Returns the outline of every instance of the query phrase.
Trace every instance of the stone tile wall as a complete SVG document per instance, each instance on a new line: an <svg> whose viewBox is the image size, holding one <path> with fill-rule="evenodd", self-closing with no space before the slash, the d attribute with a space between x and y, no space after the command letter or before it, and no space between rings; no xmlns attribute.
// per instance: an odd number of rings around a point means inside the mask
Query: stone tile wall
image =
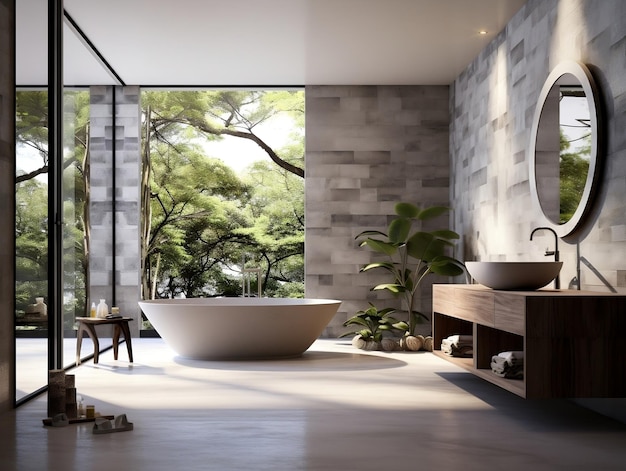
<svg viewBox="0 0 626 471"><path fill-rule="evenodd" d="M90 114L91 123L90 162L91 199L90 204L91 230L90 275L90 303L104 297L111 308L115 291L115 305L120 307L121 313L134 317L137 321L132 324L132 336L138 335L140 314L137 303L140 296L140 174L140 87L116 87L106 86L95 86L90 88L91 93ZM112 117L115 109L115 123ZM114 270L113 257L115 257L115 273ZM112 182L115 177L115 188Z"/></svg>
<svg viewBox="0 0 626 471"><path fill-rule="evenodd" d="M567 287L576 273L578 244L581 255L618 291L625 292L626 248L626 68L626 2L619 0L529 0L513 18L504 30L455 81L451 90L450 152L452 161L451 201L455 209L454 229L463 235L463 256L469 260L544 260L545 248L553 249L554 239L548 234L529 240L531 230L543 221L531 201L527 150L536 103L543 84L551 70L562 60L576 60L587 64L592 70L602 92L606 117L608 144L600 190L592 215L580 233L560 243L561 259L565 261L562 273L562 286ZM582 288L608 290L599 277L583 264L581 268Z"/></svg>
<svg viewBox="0 0 626 471"><path fill-rule="evenodd" d="M497 260L542 260L545 247L552 249L554 242L550 236L528 241L531 230L542 222L531 202L527 151L535 106L542 86L552 68L562 60L577 60L590 66L601 90L604 107L607 138L604 171L592 214L580 233L559 245L564 263L561 286L565 288L576 274L577 249L599 276L585 264L581 264L581 285L583 289L608 291L601 278L620 293L626 292L626 3L619 0L529 0L508 24L506 28L454 82L451 92L450 152L452 161L451 201L455 209L454 229L464 236L463 250L466 259ZM575 401L582 405L623 421L626 416L626 399L587 399Z"/></svg>
<svg viewBox="0 0 626 471"><path fill-rule="evenodd" d="M331 338L346 330L341 323L361 309L367 308L368 302L383 298L387 300L375 303L381 308L391 304L400 307L387 293L370 291L371 286L388 281L383 272L359 273L360 267L374 260L371 250L359 248L354 236L366 229L376 229L385 231L396 201L412 202L423 206L448 205L449 191L448 109L449 91L447 86L306 86L306 238L305 245L306 297L335 298L343 301L338 313L324 333ZM430 312L431 298L429 285L423 288L423 312ZM448 217L442 217L436 223L438 227L448 227Z"/></svg>

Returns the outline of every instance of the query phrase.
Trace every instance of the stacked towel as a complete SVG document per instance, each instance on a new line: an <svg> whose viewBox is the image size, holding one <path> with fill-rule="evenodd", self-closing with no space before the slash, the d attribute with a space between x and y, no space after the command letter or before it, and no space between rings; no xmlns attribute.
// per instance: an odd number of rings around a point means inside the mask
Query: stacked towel
<svg viewBox="0 0 626 471"><path fill-rule="evenodd" d="M472 335L452 335L447 338L442 340L441 351L446 354L456 357L472 357L473 353L473 339Z"/></svg>
<svg viewBox="0 0 626 471"><path fill-rule="evenodd" d="M497 355L492 356L491 365L492 372L496 375L510 379L523 379L523 373L524 353L521 351L505 351L507 352L502 352Z"/></svg>

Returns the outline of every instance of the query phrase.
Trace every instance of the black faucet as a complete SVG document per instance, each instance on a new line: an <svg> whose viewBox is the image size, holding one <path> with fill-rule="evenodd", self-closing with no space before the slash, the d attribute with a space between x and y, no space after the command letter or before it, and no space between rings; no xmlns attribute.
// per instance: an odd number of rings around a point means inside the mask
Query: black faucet
<svg viewBox="0 0 626 471"><path fill-rule="evenodd" d="M530 236L530 239L532 242L534 233L539 230L547 230L553 233L555 240L555 251L550 251L546 250L545 256L554 256L554 260L557 262L559 261L558 238L557 234L552 228L546 227L538 227L533 229ZM555 279L555 288L560 290L560 274Z"/></svg>

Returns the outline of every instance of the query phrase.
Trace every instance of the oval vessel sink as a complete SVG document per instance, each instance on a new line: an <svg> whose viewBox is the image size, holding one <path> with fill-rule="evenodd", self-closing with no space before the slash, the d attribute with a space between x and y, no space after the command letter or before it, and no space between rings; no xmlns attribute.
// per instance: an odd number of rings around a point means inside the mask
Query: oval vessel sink
<svg viewBox="0 0 626 471"><path fill-rule="evenodd" d="M563 262L545 261L547 262L482 262L470 261L465 263L467 270L474 280L483 285L493 289L504 290L535 290L545 286L555 279L561 269Z"/></svg>

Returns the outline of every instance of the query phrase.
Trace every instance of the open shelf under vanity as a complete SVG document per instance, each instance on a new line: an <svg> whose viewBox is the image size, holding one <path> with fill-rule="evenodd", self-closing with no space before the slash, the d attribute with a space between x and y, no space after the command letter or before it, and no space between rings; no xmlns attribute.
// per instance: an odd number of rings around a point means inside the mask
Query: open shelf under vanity
<svg viewBox="0 0 626 471"><path fill-rule="evenodd" d="M626 296L607 293L567 290L507 291L491 290L480 285L436 284L433 288L433 335L435 354L506 390L525 398L626 397ZM524 351L524 379L507 379L494 374L490 367L491 357L502 351ZM441 341L449 335L473 334L473 358L454 358L440 351Z"/></svg>

